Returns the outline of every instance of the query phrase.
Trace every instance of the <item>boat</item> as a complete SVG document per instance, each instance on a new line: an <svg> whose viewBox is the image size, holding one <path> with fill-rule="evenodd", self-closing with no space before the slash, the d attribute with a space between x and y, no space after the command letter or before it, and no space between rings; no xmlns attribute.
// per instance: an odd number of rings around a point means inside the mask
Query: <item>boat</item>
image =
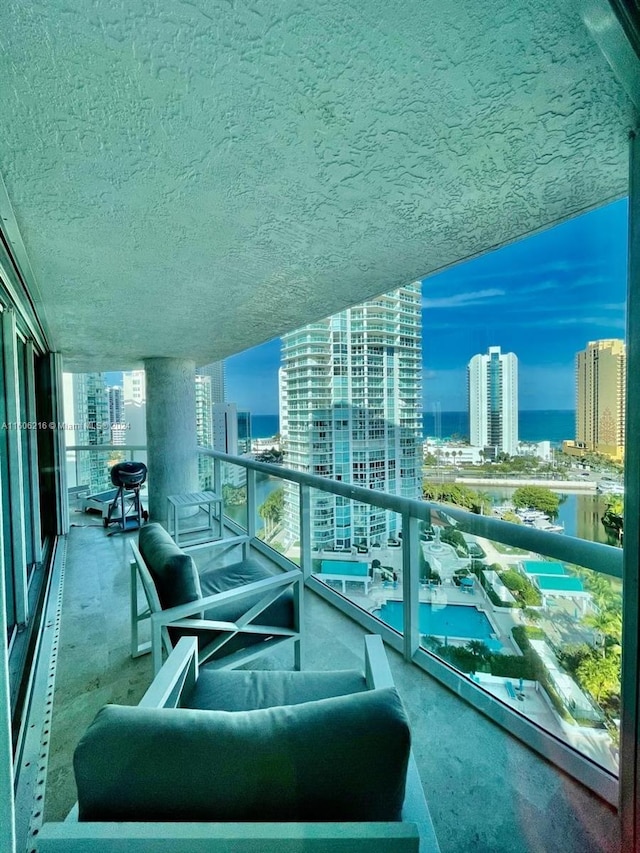
<svg viewBox="0 0 640 853"><path fill-rule="evenodd" d="M564 533L564 524L562 523L557 524L552 522L548 519L538 519L526 525L547 532Z"/></svg>
<svg viewBox="0 0 640 853"><path fill-rule="evenodd" d="M596 490L600 493L616 495L624 495L624 486L620 484L608 481L601 481L596 485Z"/></svg>

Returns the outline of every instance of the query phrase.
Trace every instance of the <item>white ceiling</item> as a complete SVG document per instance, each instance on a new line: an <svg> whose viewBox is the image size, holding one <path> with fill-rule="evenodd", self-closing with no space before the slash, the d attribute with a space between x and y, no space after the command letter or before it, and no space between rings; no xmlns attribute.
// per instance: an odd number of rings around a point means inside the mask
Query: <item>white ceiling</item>
<svg viewBox="0 0 640 853"><path fill-rule="evenodd" d="M0 168L33 272L32 291L52 347L64 355L67 370L131 368L148 356L192 357L204 364L624 195L627 184L627 132L633 121L633 108L569 2L562 0L415 0L253 0L5 0L0 7Z"/></svg>

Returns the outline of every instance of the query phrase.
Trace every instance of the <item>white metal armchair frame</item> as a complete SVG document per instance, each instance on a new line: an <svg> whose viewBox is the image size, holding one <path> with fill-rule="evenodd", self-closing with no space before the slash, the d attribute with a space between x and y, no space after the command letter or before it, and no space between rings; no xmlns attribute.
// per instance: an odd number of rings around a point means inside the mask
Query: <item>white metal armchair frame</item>
<svg viewBox="0 0 640 853"><path fill-rule="evenodd" d="M174 647L168 629L175 628L184 631L213 632L211 642L201 643L197 659L200 664L207 662L210 667L234 668L272 650L274 646L287 642L294 642L294 664L296 669L301 669L301 634L303 599L303 576L300 570L287 571L222 592L200 598L190 603L163 609L152 576L135 542L130 542L134 558L130 565L131 656L136 657L152 651L154 673L158 673L162 665L164 654L169 655ZM265 624L255 620L289 588L293 593L293 624L290 628ZM233 621L222 621L202 618L205 611L215 606L254 598L260 594L260 599ZM263 635L269 638L225 655L224 648L235 636L242 635ZM139 624L147 620L151 623L151 642L139 643ZM138 602L138 577L141 583L148 606L140 612ZM211 660L218 653L224 655Z"/></svg>
<svg viewBox="0 0 640 853"><path fill-rule="evenodd" d="M36 842L40 853L136 853L208 853L213 849L233 853L336 853L347 850L351 853L436 853L440 851L414 758L411 752L406 781L406 790L401 820L369 822L271 822L267 823L115 822L79 822L76 805L63 823L44 825ZM178 642L140 702L139 708L172 708L181 706L183 695L188 695L198 679L199 669L196 639L185 637ZM381 638L373 634L365 637L365 676L368 689L393 687L393 680Z"/></svg>

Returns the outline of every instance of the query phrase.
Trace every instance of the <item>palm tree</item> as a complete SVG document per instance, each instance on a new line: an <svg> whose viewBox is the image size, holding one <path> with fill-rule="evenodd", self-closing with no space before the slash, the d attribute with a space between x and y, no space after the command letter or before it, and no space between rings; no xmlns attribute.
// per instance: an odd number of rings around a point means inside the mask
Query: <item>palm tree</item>
<svg viewBox="0 0 640 853"><path fill-rule="evenodd" d="M599 574L589 573L586 580L586 585L588 590L595 600L598 606L602 611L610 608L617 596L613 589L610 581L605 577Z"/></svg>
<svg viewBox="0 0 640 853"><path fill-rule="evenodd" d="M607 640L614 641L609 643L609 647L620 644L622 629L622 619L620 614L610 610L602 609L598 614L590 614L585 617L584 623L595 630L603 638L602 647L602 655L606 657L607 644Z"/></svg>
<svg viewBox="0 0 640 853"><path fill-rule="evenodd" d="M471 640L466 644L466 648L477 658L484 660L490 655L490 651L487 645L482 640Z"/></svg>

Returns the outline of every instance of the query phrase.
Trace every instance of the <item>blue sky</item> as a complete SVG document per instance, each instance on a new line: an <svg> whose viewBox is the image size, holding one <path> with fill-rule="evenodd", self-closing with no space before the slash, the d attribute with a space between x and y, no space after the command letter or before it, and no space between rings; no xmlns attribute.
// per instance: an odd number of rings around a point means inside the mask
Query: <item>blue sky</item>
<svg viewBox="0 0 640 853"><path fill-rule="evenodd" d="M489 346L501 346L504 352L515 352L519 361L519 404L521 409L573 409L575 388L574 355L590 341L610 337L624 338L626 285L627 203L625 199L423 280L423 408L428 411L439 401L442 410L466 410L466 364L475 353L485 352ZM280 361L280 340L276 339L226 360L227 399L256 414L278 413L277 372Z"/></svg>

